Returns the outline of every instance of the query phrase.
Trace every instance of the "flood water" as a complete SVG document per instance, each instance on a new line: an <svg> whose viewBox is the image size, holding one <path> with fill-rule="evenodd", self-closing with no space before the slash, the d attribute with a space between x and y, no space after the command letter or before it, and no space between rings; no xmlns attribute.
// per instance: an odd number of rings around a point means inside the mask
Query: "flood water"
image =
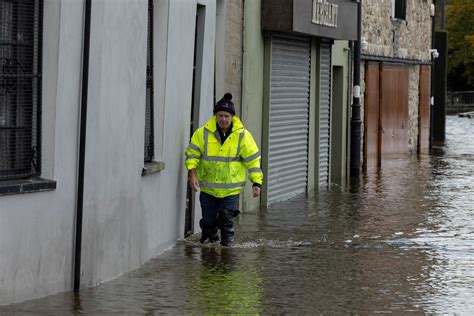
<svg viewBox="0 0 474 316"><path fill-rule="evenodd" d="M79 294L63 293L14 305L0 307L0 312L40 313L131 314L214 314L218 313L261 314L370 313L451 313L472 314L474 307L474 120L449 116L447 120L447 140L444 146L436 147L431 155L393 160L385 163L382 172L370 172L361 179L359 187L350 189L334 187L327 191L275 204L266 210L246 212L239 217L236 229L236 244L232 249L218 246L200 245L196 238L183 241L139 269L97 287L82 289Z"/></svg>

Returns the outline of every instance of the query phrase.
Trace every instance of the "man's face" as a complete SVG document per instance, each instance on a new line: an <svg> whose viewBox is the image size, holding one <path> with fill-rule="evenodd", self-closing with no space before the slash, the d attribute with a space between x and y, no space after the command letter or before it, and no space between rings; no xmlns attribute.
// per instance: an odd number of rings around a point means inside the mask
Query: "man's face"
<svg viewBox="0 0 474 316"><path fill-rule="evenodd" d="M216 117L219 128L225 131L229 128L232 121L232 116L229 112L225 111L220 111L216 113Z"/></svg>

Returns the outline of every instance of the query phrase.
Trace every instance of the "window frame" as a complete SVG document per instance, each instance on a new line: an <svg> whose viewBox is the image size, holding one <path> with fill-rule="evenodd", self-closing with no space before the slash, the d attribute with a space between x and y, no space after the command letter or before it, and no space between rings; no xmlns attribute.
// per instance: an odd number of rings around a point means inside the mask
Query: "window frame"
<svg viewBox="0 0 474 316"><path fill-rule="evenodd" d="M0 59L1 63L0 74L0 146L0 151L0 182L37 177L41 174L41 142L42 74L43 20L44 0L38 0L23 2L5 0L0 0L1 9L0 38Z"/></svg>
<svg viewBox="0 0 474 316"><path fill-rule="evenodd" d="M146 89L145 112L144 144L144 165L142 169L142 176L153 174L159 172L165 168L165 163L163 162L155 161L155 115L156 115L155 111L154 96L155 92L154 85L154 44L155 32L154 17L155 13L154 6L154 0L148 0L147 38L147 49L146 53L147 55L146 62L147 66L146 71Z"/></svg>
<svg viewBox="0 0 474 316"><path fill-rule="evenodd" d="M40 178L42 171L42 138L43 64L42 58L43 54L44 0L24 1L0 0L0 43L0 60L1 64L0 73L0 120L3 113L3 121L0 127L0 196L56 190L56 181ZM21 135L15 135L22 129L26 131L26 152L31 154L23 161L26 172L14 172L15 166L23 158L22 143L19 150L16 142L21 141ZM29 116L25 121L32 123L22 126L21 117ZM11 25L2 24L9 21ZM9 171L9 166L14 167ZM27 148L34 145L34 148ZM10 11L7 6L11 6Z"/></svg>
<svg viewBox="0 0 474 316"><path fill-rule="evenodd" d="M392 17L393 19L402 20L406 20L406 11L407 4L406 0L392 0Z"/></svg>
<svg viewBox="0 0 474 316"><path fill-rule="evenodd" d="M153 161L154 157L154 104L153 100L154 96L153 86L154 82L153 73L153 29L154 25L153 20L153 16L154 12L153 7L153 0L148 0L148 9L147 32L147 53L146 84L146 97L145 120L145 133L144 156L144 162L149 163Z"/></svg>

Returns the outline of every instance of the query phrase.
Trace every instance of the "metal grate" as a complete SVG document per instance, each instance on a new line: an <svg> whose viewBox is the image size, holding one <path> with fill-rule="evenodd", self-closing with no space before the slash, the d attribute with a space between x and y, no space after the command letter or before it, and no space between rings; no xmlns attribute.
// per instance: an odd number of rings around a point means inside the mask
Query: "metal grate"
<svg viewBox="0 0 474 316"><path fill-rule="evenodd" d="M448 115L471 111L474 111L474 91L448 91L447 93L446 106L446 110Z"/></svg>
<svg viewBox="0 0 474 316"><path fill-rule="evenodd" d="M331 44L329 41L322 39L320 45L320 74L319 113L319 187L327 187L329 183L330 153L330 136L331 99Z"/></svg>
<svg viewBox="0 0 474 316"><path fill-rule="evenodd" d="M146 108L145 131L145 136L144 157L145 162L149 162L153 160L154 156L154 127L153 112L154 114L153 105L153 0L148 0L148 25L147 38L148 36L147 45L147 67L146 90Z"/></svg>
<svg viewBox="0 0 474 316"><path fill-rule="evenodd" d="M41 62L43 6L43 0L0 0L0 137L0 180L26 178L39 175L41 170L41 75L42 71Z"/></svg>

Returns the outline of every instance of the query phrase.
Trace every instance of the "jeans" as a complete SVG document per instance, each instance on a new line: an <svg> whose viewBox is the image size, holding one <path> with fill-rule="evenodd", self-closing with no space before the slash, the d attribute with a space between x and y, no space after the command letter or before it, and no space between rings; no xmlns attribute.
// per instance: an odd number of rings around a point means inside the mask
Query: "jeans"
<svg viewBox="0 0 474 316"><path fill-rule="evenodd" d="M239 194L225 197L223 198L218 198L203 192L200 192L200 202L202 210L202 216L204 224L208 227L216 227L217 225L218 209L222 208L235 209L237 208Z"/></svg>

